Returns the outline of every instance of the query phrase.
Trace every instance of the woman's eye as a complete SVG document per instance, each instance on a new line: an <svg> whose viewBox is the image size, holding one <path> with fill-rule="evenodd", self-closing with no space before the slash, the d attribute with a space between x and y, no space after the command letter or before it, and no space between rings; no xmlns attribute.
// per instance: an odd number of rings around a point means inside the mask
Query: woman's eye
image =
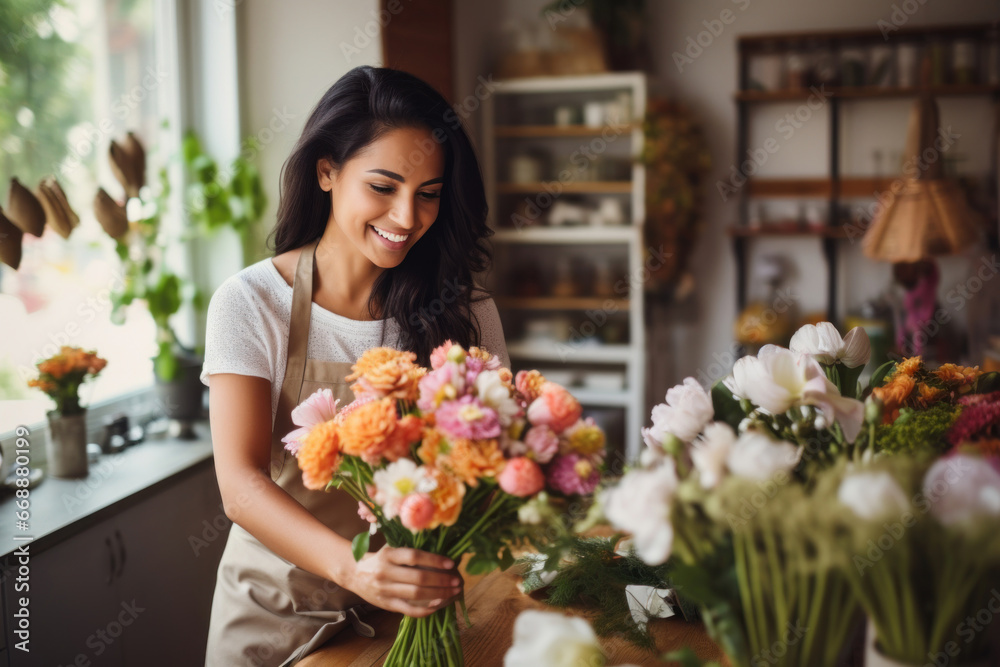
<svg viewBox="0 0 1000 667"><path fill-rule="evenodd" d="M440 191L436 192L424 192L420 194L427 200L432 200L439 199L441 195Z"/></svg>
<svg viewBox="0 0 1000 667"><path fill-rule="evenodd" d="M379 194L389 194L393 192L393 188L380 186L374 184L370 184L371 189L375 192Z"/></svg>

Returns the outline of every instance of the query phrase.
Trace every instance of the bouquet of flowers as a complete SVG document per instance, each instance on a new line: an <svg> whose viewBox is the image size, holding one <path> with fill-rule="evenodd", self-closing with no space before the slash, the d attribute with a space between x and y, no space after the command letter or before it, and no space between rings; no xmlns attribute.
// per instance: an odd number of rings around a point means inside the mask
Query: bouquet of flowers
<svg viewBox="0 0 1000 667"><path fill-rule="evenodd" d="M825 524L801 511L816 475L854 447L867 415L856 380L868 358L868 342L863 330L855 329L844 338L828 323L805 327L793 336L791 350L768 344L756 355L738 359L732 375L707 391L691 377L667 393L666 402L653 408L651 427L642 431L648 449L643 452L641 467L628 471L617 486L598 496L606 517L614 527L632 533L636 553L651 565L671 562L671 578L700 608L705 625L736 667L763 661L781 665L835 665L859 609L836 562L820 550Z"/></svg>
<svg viewBox="0 0 1000 667"><path fill-rule="evenodd" d="M875 636L867 651L904 664L951 664L953 658L963 665L987 664L987 624L998 607L1000 576L1000 536L995 529L1000 512L1000 459L955 452L934 461L893 455L863 466L843 465L819 485L827 507L842 507L836 513L840 524L827 541L838 555L841 569L869 618Z"/></svg>
<svg viewBox="0 0 1000 667"><path fill-rule="evenodd" d="M62 346L58 353L38 363L39 377L27 381L30 387L37 388L50 396L56 403L55 413L61 416L69 416L81 414L84 410L79 401L79 389L84 382L99 375L108 362L97 355L96 351L86 351L78 347Z"/></svg>
<svg viewBox="0 0 1000 667"><path fill-rule="evenodd" d="M471 574L509 567L514 561L511 549L517 530L519 510L543 492L565 498L590 494L599 482L605 454L605 434L591 419L583 419L581 405L568 391L534 371L520 371L516 377L486 350L474 347L466 350L448 340L432 352L430 370L415 364L416 354L382 347L364 352L347 377L356 400L341 409L328 390L318 391L292 412L298 429L285 437L286 447L297 456L305 487L321 490L332 486L346 491L359 501L359 514L371 522L371 530L354 537L354 555L359 560L368 549L370 535L380 529L390 546L423 549L459 561L465 553L474 553L466 567ZM423 618L405 617L385 664L463 665L455 605Z"/></svg>

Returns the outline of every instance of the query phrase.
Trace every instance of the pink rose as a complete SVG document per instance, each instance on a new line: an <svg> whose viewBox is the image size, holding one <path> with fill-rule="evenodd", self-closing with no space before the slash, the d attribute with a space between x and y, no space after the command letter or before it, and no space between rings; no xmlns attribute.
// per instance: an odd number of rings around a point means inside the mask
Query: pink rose
<svg viewBox="0 0 1000 667"><path fill-rule="evenodd" d="M433 501L428 495L421 493L409 494L402 502L399 511L400 520L405 527L413 532L423 530L429 526L433 518L435 509Z"/></svg>
<svg viewBox="0 0 1000 667"><path fill-rule="evenodd" d="M581 417L582 408L578 401L563 387L551 382L545 382L541 389L541 395L528 406L527 416L532 425L547 425L558 434L572 425Z"/></svg>
<svg viewBox="0 0 1000 667"><path fill-rule="evenodd" d="M524 442L527 448L527 455L542 465L549 462L557 452L559 448L559 436L551 429L545 425L538 425L530 428L524 436Z"/></svg>
<svg viewBox="0 0 1000 667"><path fill-rule="evenodd" d="M509 459L498 478L499 487L508 494L520 497L525 497L533 495L543 489L545 484L545 478L539 465L530 459L523 457Z"/></svg>

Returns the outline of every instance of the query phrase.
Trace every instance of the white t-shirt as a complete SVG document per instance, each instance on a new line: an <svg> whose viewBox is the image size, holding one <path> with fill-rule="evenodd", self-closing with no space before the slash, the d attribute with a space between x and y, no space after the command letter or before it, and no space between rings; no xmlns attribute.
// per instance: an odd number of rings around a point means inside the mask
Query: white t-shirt
<svg viewBox="0 0 1000 667"><path fill-rule="evenodd" d="M243 269L224 281L213 294L208 307L204 364L200 377L203 384L208 385L211 373L231 373L265 378L271 381L273 423L287 360L287 344L293 289L284 279L269 257ZM367 349L380 346L398 347L399 326L394 318L369 321L352 320L327 310L313 302L308 344L308 357L324 361L354 363ZM472 312L477 318L480 331L480 346L500 357L504 366L509 368L510 363L498 310L491 298L472 303Z"/></svg>

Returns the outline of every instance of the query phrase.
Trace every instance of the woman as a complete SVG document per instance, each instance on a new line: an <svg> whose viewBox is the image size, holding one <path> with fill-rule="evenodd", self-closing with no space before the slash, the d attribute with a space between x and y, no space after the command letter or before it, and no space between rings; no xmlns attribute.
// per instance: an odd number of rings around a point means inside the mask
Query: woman
<svg viewBox="0 0 1000 667"><path fill-rule="evenodd" d="M282 171L283 189L273 238L276 254L231 276L217 289L209 305L203 382L210 385L210 415L217 476L226 513L234 522L218 571L207 651L207 666L293 665L349 625L369 637L374 632L360 617L375 607L422 617L452 602L462 587L456 564L441 556L406 548L390 549L378 535L372 538L371 551L355 563L349 540L369 526L357 514L358 506L346 492L305 490L295 460L284 449L281 438L294 428L289 413L318 388L330 387L343 406L353 398L344 378L363 351L381 344L414 351L427 366L431 349L446 340L484 347L510 365L495 304L473 284L473 275L488 266L486 202L480 169L468 138L447 102L425 82L398 70L361 66L345 74L319 100Z"/></svg>

